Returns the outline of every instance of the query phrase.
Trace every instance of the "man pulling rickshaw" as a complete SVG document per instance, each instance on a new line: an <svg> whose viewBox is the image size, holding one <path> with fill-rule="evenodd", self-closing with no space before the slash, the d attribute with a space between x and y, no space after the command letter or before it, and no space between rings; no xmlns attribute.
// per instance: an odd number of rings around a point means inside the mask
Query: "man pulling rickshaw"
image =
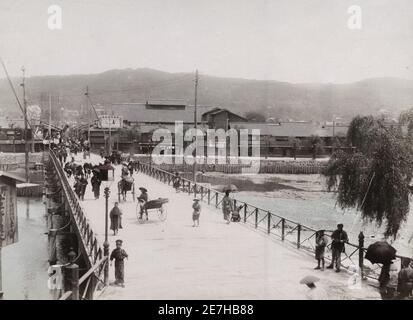
<svg viewBox="0 0 413 320"><path fill-rule="evenodd" d="M146 220L148 220L148 213L145 207L145 205L148 201L148 197L147 190L146 188L141 187L138 189L142 192L141 193L137 199L140 206L139 219L142 219L144 211L146 214Z"/></svg>

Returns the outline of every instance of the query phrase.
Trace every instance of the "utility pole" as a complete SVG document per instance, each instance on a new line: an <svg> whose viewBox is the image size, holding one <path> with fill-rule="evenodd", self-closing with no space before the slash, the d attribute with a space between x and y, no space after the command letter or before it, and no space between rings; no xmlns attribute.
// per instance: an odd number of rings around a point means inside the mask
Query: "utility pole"
<svg viewBox="0 0 413 320"><path fill-rule="evenodd" d="M23 76L21 85L23 89L23 95L24 125L24 129L25 135L24 133L25 145L25 176L26 182L29 182L29 160L28 149L28 145L27 141L28 135L27 130L28 132L27 117L27 104L25 88L25 69L23 66L21 70L23 75Z"/></svg>
<svg viewBox="0 0 413 320"><path fill-rule="evenodd" d="M85 94L87 98L86 105L88 112L88 143L90 149L90 128L91 114L89 105L88 94L89 96L88 85L86 88L86 94Z"/></svg>
<svg viewBox="0 0 413 320"><path fill-rule="evenodd" d="M195 135L195 156L193 166L193 180L195 184L196 182L196 170L197 150L197 101L198 81L199 79L198 74L198 70L196 70L195 75L195 88L194 107L194 115Z"/></svg>
<svg viewBox="0 0 413 320"><path fill-rule="evenodd" d="M49 148L50 150L51 142L51 128L52 114L52 110L51 95L49 91L49 126L48 130L49 144Z"/></svg>
<svg viewBox="0 0 413 320"><path fill-rule="evenodd" d="M111 115L109 115L109 120L108 118L109 122L109 149L108 147L109 155L113 154L112 153L112 144L111 129L111 123L112 123L111 119Z"/></svg>

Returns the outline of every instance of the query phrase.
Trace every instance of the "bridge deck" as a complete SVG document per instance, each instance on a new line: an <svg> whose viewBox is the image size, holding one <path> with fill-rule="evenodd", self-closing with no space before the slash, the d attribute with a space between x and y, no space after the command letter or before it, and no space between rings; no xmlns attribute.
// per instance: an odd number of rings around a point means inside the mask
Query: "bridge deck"
<svg viewBox="0 0 413 320"><path fill-rule="evenodd" d="M339 275L329 269L323 272L313 270L316 262L311 255L281 243L240 223L225 224L219 211L201 202L202 208L199 228L192 228L192 197L183 193L176 193L171 187L143 174L134 174L136 188L142 186L147 187L150 199L166 196L170 201L167 205L168 217L165 222L159 221L155 213L149 213L149 223L138 224L135 205L129 192L127 200L119 205L123 212L122 227L117 236L109 235L110 251L115 247L115 240L119 238L124 240L124 248L130 256L125 265L125 275L126 287L108 286L99 299L378 299L379 295L376 289L366 283L362 283L362 289L351 289L348 285L349 276L344 269ZM95 201L89 183L82 206L101 244L104 240L104 198ZM102 182L102 192L107 183L110 187L111 193L109 201L109 209L113 208L113 203L117 201L117 182L120 178L120 166L116 166L115 182ZM311 290L298 282L306 275L315 275L321 279L317 284L317 289ZM98 163L101 159L93 154L89 162ZM110 268L110 282L114 280L114 269ZM82 162L80 155L76 161Z"/></svg>

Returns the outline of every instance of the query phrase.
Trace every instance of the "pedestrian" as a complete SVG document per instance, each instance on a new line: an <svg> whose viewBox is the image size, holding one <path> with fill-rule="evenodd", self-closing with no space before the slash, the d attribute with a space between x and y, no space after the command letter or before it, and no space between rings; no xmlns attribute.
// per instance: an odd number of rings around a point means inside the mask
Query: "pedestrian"
<svg viewBox="0 0 413 320"><path fill-rule="evenodd" d="M324 271L325 265L325 259L324 257L325 253L325 249L328 244L328 239L326 235L324 234L325 230L320 230L316 232L316 240L315 255L315 259L316 259L318 263L316 268L314 269Z"/></svg>
<svg viewBox="0 0 413 320"><path fill-rule="evenodd" d="M126 164L127 163L123 163L122 165L121 174L122 178L123 178L129 175L129 170Z"/></svg>
<svg viewBox="0 0 413 320"><path fill-rule="evenodd" d="M341 264L341 254L346 251L345 250L345 243L349 242L348 241L348 237L347 234L343 229L343 223L342 225L341 223L337 225L337 229L331 234L332 242L331 248L332 250L332 259L331 264L326 268L331 269L333 269L335 264L336 270L336 272L340 272Z"/></svg>
<svg viewBox="0 0 413 320"><path fill-rule="evenodd" d="M110 229L113 230L115 236L116 234L117 236L119 228L120 229L122 229L121 220L122 212L118 206L118 202L115 202L115 204L111 211L110 212L110 218L111 222Z"/></svg>
<svg viewBox="0 0 413 320"><path fill-rule="evenodd" d="M101 182L102 182L97 173L94 170L91 180L92 190L94 194L95 200L99 199L100 195L100 190Z"/></svg>
<svg viewBox="0 0 413 320"><path fill-rule="evenodd" d="M408 299L410 298L412 294L413 282L413 262L409 259L405 259L402 264L402 268L399 273L398 276L398 281L397 290L399 294L400 299Z"/></svg>
<svg viewBox="0 0 413 320"><path fill-rule="evenodd" d="M62 146L62 151L63 163L66 163L68 154L67 153L66 147L64 146Z"/></svg>
<svg viewBox="0 0 413 320"><path fill-rule="evenodd" d="M180 185L180 181L179 172L175 172L175 175L173 179L173 186L177 193L178 192L179 192Z"/></svg>
<svg viewBox="0 0 413 320"><path fill-rule="evenodd" d="M387 298L387 286L390 279L390 270L391 262L389 261L390 262L383 263L380 274L378 280L379 284L379 288L380 294L383 300L386 300Z"/></svg>
<svg viewBox="0 0 413 320"><path fill-rule="evenodd" d="M73 187L74 189L75 194L80 198L81 190L81 184L79 180L80 180L76 175L75 178L75 182Z"/></svg>
<svg viewBox="0 0 413 320"><path fill-rule="evenodd" d="M228 225L230 222L230 217L233 210L233 202L231 198L229 196L229 190L227 190L226 192L225 190L225 195L223 199L222 200L222 209L224 220L226 220Z"/></svg>
<svg viewBox="0 0 413 320"><path fill-rule="evenodd" d="M84 197L87 185L88 185L88 182L86 178L85 178L83 173L81 173L79 181L80 185L80 200L84 201Z"/></svg>
<svg viewBox="0 0 413 320"><path fill-rule="evenodd" d="M194 198L196 199L193 199L194 202L192 206L193 210L193 216L192 214L193 222L193 227L199 226L199 221L201 210L201 206L198 199Z"/></svg>
<svg viewBox="0 0 413 320"><path fill-rule="evenodd" d="M143 215L144 211L146 215L146 220L148 220L148 213L145 207L146 203L148 202L148 198L147 189L142 187L141 187L138 189L142 192L141 193L137 199L139 203L140 207L140 212L139 219L142 219Z"/></svg>
<svg viewBox="0 0 413 320"><path fill-rule="evenodd" d="M128 168L131 178L134 172L134 163L131 161L130 160L128 164Z"/></svg>
<svg viewBox="0 0 413 320"><path fill-rule="evenodd" d="M115 280L114 284L117 285L124 287L124 258L128 258L128 254L126 252L122 247L123 241L121 240L116 240L116 249L113 250L110 256L110 263L111 267L114 259L115 261Z"/></svg>
<svg viewBox="0 0 413 320"><path fill-rule="evenodd" d="M385 299L388 300L393 300L397 298L397 294L398 274L399 271L396 265L392 262L390 266L389 273L388 282L387 280L386 288Z"/></svg>

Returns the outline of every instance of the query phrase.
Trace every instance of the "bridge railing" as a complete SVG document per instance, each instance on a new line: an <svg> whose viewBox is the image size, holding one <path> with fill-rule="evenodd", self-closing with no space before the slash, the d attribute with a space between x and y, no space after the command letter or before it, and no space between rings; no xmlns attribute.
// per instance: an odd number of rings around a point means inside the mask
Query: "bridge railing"
<svg viewBox="0 0 413 320"><path fill-rule="evenodd" d="M239 199L233 198L234 206L240 210L241 221L245 224L255 229L266 233L271 236L293 245L298 249L313 253L315 252L315 241L317 230L269 211L250 204ZM347 243L345 252L342 254L341 263L343 267L348 269L353 266L358 267L361 272L363 277L378 279L382 265L373 265L364 259L364 255L367 250L364 246L364 237L359 237L359 244ZM180 191L188 193L217 208L222 208L221 204L225 193L213 189L185 178L179 177L180 183ZM140 171L166 184L171 185L176 177L173 173L157 168L147 163L139 162L139 169ZM325 253L326 260L332 261L331 240ZM411 259L408 257L397 255L396 259L400 264L405 259ZM331 239L331 235L332 231L325 231L325 235Z"/></svg>
<svg viewBox="0 0 413 320"><path fill-rule="evenodd" d="M83 292L82 296L90 299L93 298L93 293L98 284L105 285L103 279L104 269L107 262L107 258L90 225L78 198L71 186L68 180L60 162L54 152L51 149L50 154L50 158L54 166L58 178L62 186L63 195L68 206L72 222L79 239L79 248L82 256L86 257L85 261L88 271L80 278L79 283ZM66 297L69 293L65 293L62 297ZM69 294L69 297L73 294Z"/></svg>

